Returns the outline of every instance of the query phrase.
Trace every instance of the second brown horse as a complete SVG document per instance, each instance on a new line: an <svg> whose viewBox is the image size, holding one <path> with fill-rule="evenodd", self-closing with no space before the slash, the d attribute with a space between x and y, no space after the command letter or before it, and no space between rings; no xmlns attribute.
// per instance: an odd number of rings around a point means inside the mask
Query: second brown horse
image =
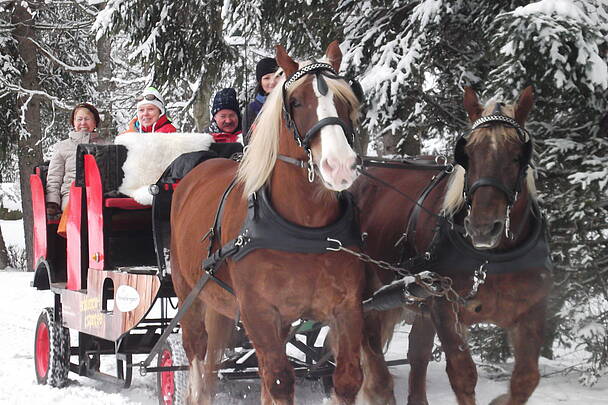
<svg viewBox="0 0 608 405"><path fill-rule="evenodd" d="M401 262L414 271L431 270L451 278L459 297L433 299L423 312L412 313L413 325L410 333L408 357L410 365L408 405L426 405L426 369L430 360L436 330L446 356L448 376L459 405L475 405L476 368L466 343L466 326L482 322L492 323L508 330L515 360L509 392L496 398L491 404L518 405L525 403L539 382L538 360L543 339L547 298L552 284L551 265L545 235L545 224L537 205L531 160L533 141L523 126L533 105L532 90L529 86L513 106L492 102L482 108L472 88L465 89L464 105L474 129L458 141L455 152L456 166L434 164L434 159L402 164L398 168L372 167L368 172L391 186L393 190L375 180L361 176L353 188L361 211L362 231L368 233L366 251L370 256L394 263ZM402 318L400 309L380 313L373 311L366 316L366 335L378 351L391 335L396 322ZM386 284L394 279L394 273L374 266L375 273Z"/></svg>

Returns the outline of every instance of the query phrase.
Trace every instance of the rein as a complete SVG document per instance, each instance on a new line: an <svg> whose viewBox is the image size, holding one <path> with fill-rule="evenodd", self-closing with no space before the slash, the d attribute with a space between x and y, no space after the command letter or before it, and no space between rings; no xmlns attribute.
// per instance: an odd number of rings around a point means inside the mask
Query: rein
<svg viewBox="0 0 608 405"><path fill-rule="evenodd" d="M452 227L456 226L449 218L431 211L422 205L422 202L409 196L389 183L370 173L365 169L366 166L387 167L391 168L408 169L412 168L416 169L421 168L426 168L429 170L439 170L443 173L448 174L453 171L453 165L449 164L445 164L441 165L436 162L431 162L428 164L422 164L422 162L430 162L426 160L406 160L402 161L398 160L380 159L372 158L368 160L365 157L361 159L361 165L358 166L359 173L375 181L385 187L393 191L414 204L418 208L425 211L429 215L436 218L446 220ZM398 165L401 163L405 163L413 167Z"/></svg>

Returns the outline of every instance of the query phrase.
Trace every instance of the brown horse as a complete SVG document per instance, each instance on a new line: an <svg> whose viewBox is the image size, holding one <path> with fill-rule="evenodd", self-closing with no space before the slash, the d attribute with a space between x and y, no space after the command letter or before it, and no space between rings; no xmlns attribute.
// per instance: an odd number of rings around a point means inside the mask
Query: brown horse
<svg viewBox="0 0 608 405"><path fill-rule="evenodd" d="M475 404L476 368L466 343L466 326L482 322L491 323L507 329L515 359L509 392L496 398L491 404L525 404L539 382L538 360L543 337L547 299L552 284L551 267L545 235L545 225L536 202L534 180L531 166L532 140L523 127L533 103L532 87L523 91L516 105L490 102L484 110L472 88L465 89L464 106L473 125L472 131L459 139L455 152L456 165L436 164L434 160L421 159L419 164L405 162L397 168L382 167L369 169L369 173L392 186L393 190L373 179L360 177L353 188L361 213L362 231L368 234L365 250L370 256L419 270L432 270L453 280L453 287L461 299L434 298L419 312L409 318L415 318L410 334L408 356L410 368L408 405L428 404L426 397L426 371L431 355L436 330L447 359L447 373L459 405ZM373 311L366 318L366 334L383 343L399 318L397 309L381 313ZM376 267L376 273L386 285L394 279L394 273Z"/></svg>
<svg viewBox="0 0 608 405"><path fill-rule="evenodd" d="M337 75L342 55L335 41L326 50L327 63L295 63L281 46L277 46L277 61L287 77L269 96L256 122L250 143L240 164L224 159L214 159L203 163L183 179L173 197L171 220L172 233L171 248L172 278L181 304L203 273L201 266L208 251L221 258L218 266L208 270L221 282L209 281L181 322L184 345L190 363L189 400L193 403L212 403L217 382L216 366L234 323L233 319L239 316L256 351L261 379L263 404L294 404L294 373L285 353L285 344L291 324L299 318L318 320L330 325L335 341L334 401L341 404L353 404L363 378L360 363L362 336L362 316L361 301L364 284L364 267L355 256L331 250L327 239L294 241L288 231L297 228L304 235L317 233L343 223L345 200L339 194L356 180L356 156L347 141L358 114L359 103L349 84ZM277 225L287 236L243 227L265 218L269 211L273 215L264 225L273 230ZM260 206L266 200L267 210L251 216L252 206ZM234 256L223 256L227 250L238 250ZM356 244L360 243L359 229L355 226ZM232 287L234 296L219 284ZM353 222L347 217L349 230ZM272 240L269 247L264 238Z"/></svg>

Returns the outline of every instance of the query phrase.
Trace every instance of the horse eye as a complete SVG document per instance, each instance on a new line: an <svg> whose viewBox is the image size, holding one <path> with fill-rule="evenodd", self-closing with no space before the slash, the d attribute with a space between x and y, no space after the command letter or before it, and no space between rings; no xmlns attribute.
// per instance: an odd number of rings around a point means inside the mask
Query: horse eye
<svg viewBox="0 0 608 405"><path fill-rule="evenodd" d="M292 108L301 107L301 105L298 101L294 99L295 100L292 100L290 104Z"/></svg>

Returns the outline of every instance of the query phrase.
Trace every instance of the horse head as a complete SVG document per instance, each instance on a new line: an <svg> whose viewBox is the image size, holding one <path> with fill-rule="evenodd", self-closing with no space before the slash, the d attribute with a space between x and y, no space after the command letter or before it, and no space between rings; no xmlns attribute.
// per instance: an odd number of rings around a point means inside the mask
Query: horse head
<svg viewBox="0 0 608 405"><path fill-rule="evenodd" d="M328 46L324 61L296 63L279 44L276 48L277 63L284 71L287 78L282 85L284 118L288 127L295 133L290 150L303 149L308 155L308 160L314 165L326 188L336 191L348 189L357 177L356 163L358 158L352 148L354 124L358 118L359 103L355 94L348 83L338 74L342 57L338 42L334 41ZM309 170L309 178L314 176Z"/></svg>
<svg viewBox="0 0 608 405"><path fill-rule="evenodd" d="M472 125L471 131L458 140L455 151L455 161L465 169L464 180L464 200L468 207L468 213L464 220L464 227L476 249L495 249L501 241L501 235L509 233L510 210L522 191L522 186L527 176L532 153L532 140L524 127L526 119L533 105L533 90L531 86L523 91L517 103L513 105L504 105L495 101L482 108L474 91L470 88L465 88L464 105Z"/></svg>

